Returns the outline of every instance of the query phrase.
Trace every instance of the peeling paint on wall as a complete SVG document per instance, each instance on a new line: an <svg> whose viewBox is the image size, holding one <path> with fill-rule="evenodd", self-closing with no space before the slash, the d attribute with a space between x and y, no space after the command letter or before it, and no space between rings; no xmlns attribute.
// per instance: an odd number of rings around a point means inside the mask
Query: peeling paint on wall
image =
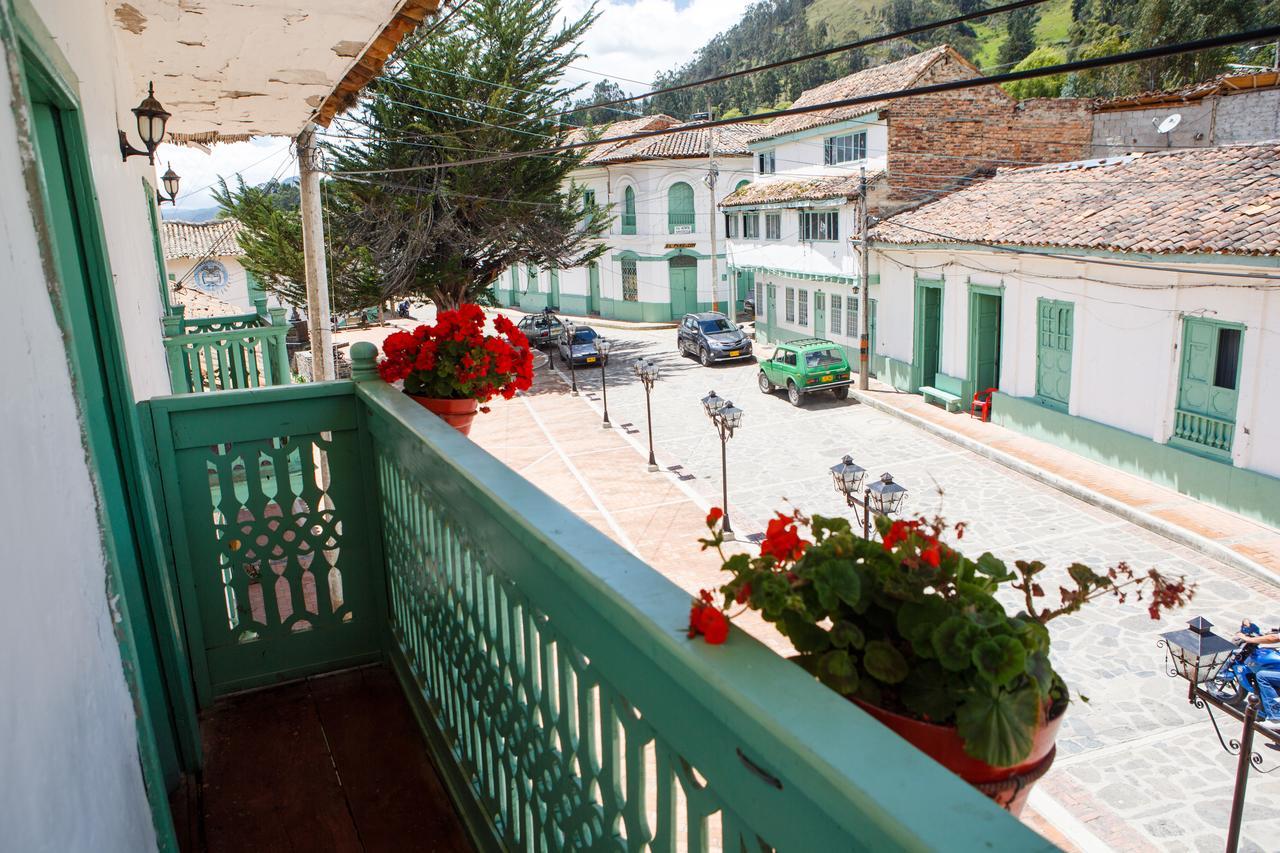
<svg viewBox="0 0 1280 853"><path fill-rule="evenodd" d="M147 18L135 7L128 3L124 3L116 8L114 15L121 27L135 34L140 34L146 29Z"/></svg>
<svg viewBox="0 0 1280 853"><path fill-rule="evenodd" d="M343 57L352 58L359 56L364 48L364 43L355 41L346 40L337 42L332 48L332 51L339 56Z"/></svg>

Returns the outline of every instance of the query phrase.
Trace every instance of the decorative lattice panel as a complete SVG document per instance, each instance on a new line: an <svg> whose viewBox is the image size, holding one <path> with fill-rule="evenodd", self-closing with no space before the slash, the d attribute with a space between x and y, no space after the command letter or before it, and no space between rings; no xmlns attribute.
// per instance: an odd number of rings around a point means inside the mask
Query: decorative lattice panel
<svg viewBox="0 0 1280 853"><path fill-rule="evenodd" d="M496 824L508 849L559 851L577 849L761 851L769 849L721 801L696 770L675 752L627 699L626 691L602 674L581 651L568 644L552 622L492 562L467 526L425 482L410 476L392 453L379 452L377 460L392 626L417 685L453 745L454 754L483 808Z"/></svg>

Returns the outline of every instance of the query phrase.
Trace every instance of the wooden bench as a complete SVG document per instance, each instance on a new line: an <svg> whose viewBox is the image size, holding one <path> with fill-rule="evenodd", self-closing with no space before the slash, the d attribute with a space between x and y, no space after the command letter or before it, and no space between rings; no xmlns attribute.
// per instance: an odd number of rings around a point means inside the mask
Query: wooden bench
<svg viewBox="0 0 1280 853"><path fill-rule="evenodd" d="M941 373L936 373L934 379L934 385L920 387L919 391L927 401L936 400L943 404L948 412L958 411L962 400L962 381Z"/></svg>

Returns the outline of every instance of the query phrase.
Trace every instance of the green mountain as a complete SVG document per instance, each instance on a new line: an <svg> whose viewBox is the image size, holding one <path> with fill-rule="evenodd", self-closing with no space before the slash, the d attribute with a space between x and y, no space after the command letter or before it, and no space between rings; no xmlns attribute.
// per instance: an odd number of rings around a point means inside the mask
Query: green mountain
<svg viewBox="0 0 1280 853"><path fill-rule="evenodd" d="M1019 67L1034 67L1253 28L1280 17L1279 0L1052 0L1039 6L980 19L919 36L749 75L702 88L657 96L647 103L648 111L683 116L704 110L709 99L719 115L737 116L785 106L808 87L945 42L950 44L989 74ZM736 25L712 38L688 63L657 76L654 87L660 88L759 65L879 33L888 32L997 4L996 0L756 0ZM1230 63L1271 63L1273 47L1220 50L1029 84L1013 90L1020 97L1064 94L1093 97L1180 86L1222 73Z"/></svg>

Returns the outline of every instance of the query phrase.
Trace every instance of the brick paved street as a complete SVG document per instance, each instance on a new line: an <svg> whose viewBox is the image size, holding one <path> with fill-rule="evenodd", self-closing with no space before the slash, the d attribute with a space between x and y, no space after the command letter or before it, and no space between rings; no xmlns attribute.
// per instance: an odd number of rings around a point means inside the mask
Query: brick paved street
<svg viewBox="0 0 1280 853"><path fill-rule="evenodd" d="M1224 839L1236 760L1223 752L1204 713L1187 706L1184 688L1164 675L1155 636L1200 613L1228 634L1242 616L1280 625L1280 588L1188 549L866 405L825 398L795 410L782 396L768 397L756 390L754 363L704 368L675 354L673 330L609 331L618 344L610 363L608 401L613 430L600 429L599 371L578 372L581 397L571 398L556 377L543 367L535 394L495 405L477 424L474 439L688 590L718 583L716 561L696 549L705 507L720 503L719 439L701 411L699 399L712 388L745 410L743 427L729 446L730 510L739 536L761 531L772 511L790 506L825 514L849 512L832 488L827 468L848 452L874 475L886 470L911 491L907 510L971 523L963 544L968 554L990 550L1004 559L1037 558L1058 569L1077 559L1097 566L1126 560L1139 569L1154 564L1167 573L1185 573L1200 585L1198 598L1186 612L1163 622L1150 621L1141 605L1101 602L1082 614L1052 622L1055 664L1069 684L1091 700L1074 702L1063 725L1055 766L1032 795L1030 822L1070 850L1220 850ZM1241 850L1277 850L1280 833L1280 774L1251 778ZM655 437L661 473L645 471L644 392L630 372L635 357L656 357L664 371L653 396ZM768 626L745 624L746 628L769 643ZM1280 754L1261 747L1268 768L1280 763Z"/></svg>

